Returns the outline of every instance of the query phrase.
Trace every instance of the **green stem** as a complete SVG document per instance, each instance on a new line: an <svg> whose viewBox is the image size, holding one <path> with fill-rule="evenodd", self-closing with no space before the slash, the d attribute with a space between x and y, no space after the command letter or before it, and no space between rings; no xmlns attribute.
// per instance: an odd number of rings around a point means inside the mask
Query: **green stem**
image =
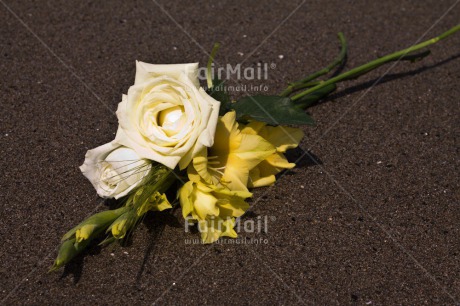
<svg viewBox="0 0 460 306"><path fill-rule="evenodd" d="M313 81L311 82L299 84L295 83L289 84L294 86L293 87L294 90L306 88L310 88L318 85L322 83L324 81Z"/></svg>
<svg viewBox="0 0 460 306"><path fill-rule="evenodd" d="M460 30L460 25L458 25L436 37L413 46L391 54L385 56L353 69L347 72L343 73L324 82L316 86L306 90L292 97L292 100L296 100L326 86L340 82L346 80L358 77L389 62L402 59L408 56L408 54L416 51L436 43L441 40L451 35Z"/></svg>
<svg viewBox="0 0 460 306"><path fill-rule="evenodd" d="M208 60L207 67L207 73L206 77L207 79L207 83L208 89L211 89L213 87L212 76L212 64L217 53L220 47L220 45L219 43L215 43L211 52L210 56Z"/></svg>
<svg viewBox="0 0 460 306"><path fill-rule="evenodd" d="M300 80L290 84L284 91L280 93L280 96L288 96L293 92L297 90L302 88L309 87L306 83L316 79L321 76L329 73L333 69L337 66L343 63L346 57L348 48L346 40L343 33L339 32L338 35L341 45L341 51L337 57L334 61L324 68Z"/></svg>

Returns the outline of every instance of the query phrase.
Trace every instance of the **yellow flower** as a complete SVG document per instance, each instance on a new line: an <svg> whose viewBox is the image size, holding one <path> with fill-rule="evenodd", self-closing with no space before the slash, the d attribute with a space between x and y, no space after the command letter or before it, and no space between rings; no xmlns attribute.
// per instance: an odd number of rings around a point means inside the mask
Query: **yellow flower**
<svg viewBox="0 0 460 306"><path fill-rule="evenodd" d="M302 130L296 128L281 126L267 126L266 123L256 121L252 121L240 130L242 134L259 135L276 147L276 152L268 156L265 160L260 163L249 172L249 187L259 187L272 185L276 180L275 175L285 169L290 169L295 167L295 163L289 163L284 154L286 150L297 147L304 135Z"/></svg>
<svg viewBox="0 0 460 306"><path fill-rule="evenodd" d="M202 150L193 160L191 165L188 168L189 179L195 182L203 181L208 184L212 184L218 186L224 186L230 190L243 191L248 191L247 187L249 176L249 172L262 161L276 152L275 146L270 143L257 134L243 133L239 130L235 112L228 112L218 120L214 144L211 148Z"/></svg>
<svg viewBox="0 0 460 306"><path fill-rule="evenodd" d="M249 207L248 203L243 200L253 195L249 192L245 191L231 191L223 187L219 187L212 185L207 185L201 182L197 182L189 181L180 189L179 193L180 203L182 208L183 218L190 216L192 220L198 221L199 228L203 243L212 243L222 236L226 236L236 238L237 234L233 229L236 217L241 217Z"/></svg>

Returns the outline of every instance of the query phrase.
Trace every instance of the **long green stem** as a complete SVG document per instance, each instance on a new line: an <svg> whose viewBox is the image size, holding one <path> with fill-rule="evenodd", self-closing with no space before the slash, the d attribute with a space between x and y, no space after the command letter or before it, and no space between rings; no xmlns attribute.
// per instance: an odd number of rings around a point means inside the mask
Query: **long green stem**
<svg viewBox="0 0 460 306"><path fill-rule="evenodd" d="M346 40L343 33L339 32L338 35L341 45L341 51L337 57L334 61L324 68L300 80L290 84L284 91L280 93L280 96L287 96L296 90L308 87L307 83L318 78L319 77L328 73L337 66L343 63L346 57L348 48Z"/></svg>
<svg viewBox="0 0 460 306"><path fill-rule="evenodd" d="M298 84L296 83L292 83L292 88L294 91L300 89L306 88L310 88L318 85L322 83L322 81L310 81L312 82Z"/></svg>
<svg viewBox="0 0 460 306"><path fill-rule="evenodd" d="M220 47L220 45L219 43L215 43L211 52L210 56L208 60L207 67L207 76L206 74L207 80L207 85L210 90L213 86L212 77L212 64L217 53Z"/></svg>
<svg viewBox="0 0 460 306"><path fill-rule="evenodd" d="M451 35L460 30L460 24L456 26L436 37L418 44L402 50L398 51L375 60L363 65L350 70L337 76L327 80L316 86L308 89L296 95L295 95L290 99L295 100L312 93L319 89L320 89L331 84L335 84L342 81L358 77L391 61L399 60L404 57L411 53L436 43L441 40Z"/></svg>

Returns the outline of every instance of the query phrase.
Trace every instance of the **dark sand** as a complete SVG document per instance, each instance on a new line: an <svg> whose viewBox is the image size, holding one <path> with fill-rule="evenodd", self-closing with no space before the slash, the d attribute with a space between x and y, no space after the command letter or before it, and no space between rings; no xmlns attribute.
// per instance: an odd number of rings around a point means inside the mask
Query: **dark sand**
<svg viewBox="0 0 460 306"><path fill-rule="evenodd" d="M198 304L336 304L385 305L456 304L460 301L459 116L460 34L432 47L433 54L421 62L413 64L406 62L384 67L358 80L341 85L338 94L309 110L318 123L316 128L306 127L302 148L310 150L322 166L304 158L296 169L281 178L275 187L257 190L247 220L270 215L268 233L241 233L242 237L269 240L267 245L187 245L183 240L199 236L184 231L180 212L151 215L136 231L131 245L125 248L93 249L63 271L47 274L62 234L93 211L100 202L91 186L78 169L87 150L112 140L117 127L115 111L122 94L133 83L136 59L154 63L207 62L207 52L217 40L223 44L216 61L235 65L253 53L243 66L254 66L259 62L276 64L267 81L254 81L247 84L267 85L271 94L279 92L287 81L296 79L327 64L338 52L336 33L343 30L350 43L348 68L415 43L425 32L424 39L434 36L460 22L460 6L454 7L443 19L439 19L455 1L308 1L290 16L299 3L216 1L193 5L161 1L167 15L153 1L119 2L100 1L24 2L6 0L0 8L1 159L0 298L4 304ZM369 86L387 70L387 76L375 88Z"/></svg>

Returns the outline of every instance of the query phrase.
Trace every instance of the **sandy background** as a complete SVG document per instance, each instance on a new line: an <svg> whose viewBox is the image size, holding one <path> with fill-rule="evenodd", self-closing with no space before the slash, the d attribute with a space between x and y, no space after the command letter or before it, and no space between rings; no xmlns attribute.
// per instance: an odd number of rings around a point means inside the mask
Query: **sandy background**
<svg viewBox="0 0 460 306"><path fill-rule="evenodd" d="M387 66L356 81L342 84L337 94L309 110L318 123L316 128L306 127L301 149L309 151L320 165L305 157L296 169L281 178L275 187L257 190L246 220L270 216L267 233L242 233L242 237L268 240L266 245L187 245L185 239L199 236L184 231L180 212L150 215L139 228L127 248L93 249L60 272L47 274L62 234L93 211L105 209L89 182L78 172L86 151L113 139L117 126L115 110L123 92L133 83L136 59L153 63L205 62L214 41L222 42L217 62L253 66L260 62L277 64L263 83L272 95L281 91L285 83L325 66L338 52L336 33L343 30L350 44L348 68L436 35L460 22L460 5L452 7L455 1L250 1L212 1L192 4L173 1L0 1L0 88L2 92L0 126L0 208L0 299L3 304L227 304L339 304L384 305L457 304L460 298L459 159L460 34L431 48L433 54L421 62ZM376 87L371 85L386 72L386 76ZM300 157L301 150L291 154Z"/></svg>

